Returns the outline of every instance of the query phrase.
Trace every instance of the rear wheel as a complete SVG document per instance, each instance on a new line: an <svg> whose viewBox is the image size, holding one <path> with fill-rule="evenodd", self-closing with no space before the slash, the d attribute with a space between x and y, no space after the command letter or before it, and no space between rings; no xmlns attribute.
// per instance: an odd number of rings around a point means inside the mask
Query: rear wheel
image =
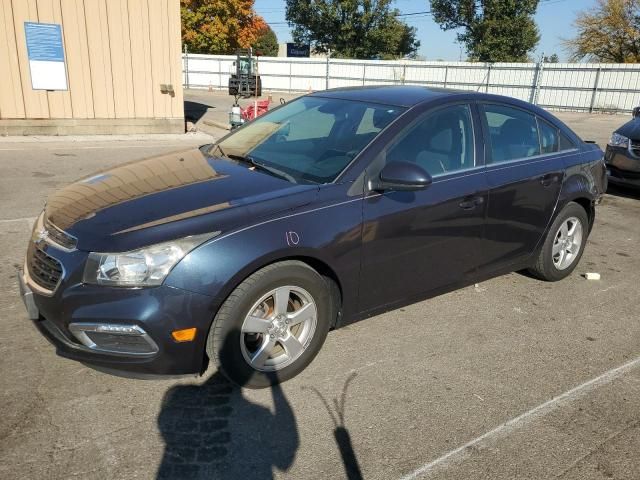
<svg viewBox="0 0 640 480"><path fill-rule="evenodd" d="M313 359L323 344L330 326L332 306L329 287L323 277L306 264L296 261L285 261L268 266L253 274L239 285L224 303L214 321L207 343L207 352L211 360L233 383L251 388L261 388L290 379L302 371Z"/></svg>
<svg viewBox="0 0 640 480"><path fill-rule="evenodd" d="M571 274L578 264L584 250L589 230L589 222L587 214L583 207L571 201L558 215L550 229L538 256L536 263L529 271L539 278L549 281L561 280Z"/></svg>

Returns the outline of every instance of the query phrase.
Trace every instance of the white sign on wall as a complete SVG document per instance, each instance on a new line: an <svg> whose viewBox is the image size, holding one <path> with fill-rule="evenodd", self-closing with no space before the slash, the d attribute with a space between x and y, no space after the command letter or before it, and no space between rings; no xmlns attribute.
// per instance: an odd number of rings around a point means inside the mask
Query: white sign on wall
<svg viewBox="0 0 640 480"><path fill-rule="evenodd" d="M43 23L25 22L25 32L32 85L33 90L68 90L61 25Z"/></svg>

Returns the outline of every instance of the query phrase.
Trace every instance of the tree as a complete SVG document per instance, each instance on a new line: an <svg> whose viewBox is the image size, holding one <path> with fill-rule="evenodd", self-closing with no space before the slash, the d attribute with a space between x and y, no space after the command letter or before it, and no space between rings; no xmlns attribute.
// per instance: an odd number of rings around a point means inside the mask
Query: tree
<svg viewBox="0 0 640 480"><path fill-rule="evenodd" d="M392 0L286 0L286 18L293 30L292 35L296 43L311 44L315 51L325 53L330 50L331 54L339 57L368 59L375 58L395 58L415 55L420 43L415 37L416 30L398 19L399 10L391 8Z"/></svg>
<svg viewBox="0 0 640 480"><path fill-rule="evenodd" d="M543 63L559 63L559 56L555 53L551 54L553 55L543 57Z"/></svg>
<svg viewBox="0 0 640 480"><path fill-rule="evenodd" d="M592 9L579 14L574 24L577 31L576 38L563 42L571 55L571 59L575 61L587 60L600 62L631 63L640 62L640 0L598 0L597 5Z"/></svg>
<svg viewBox="0 0 640 480"><path fill-rule="evenodd" d="M443 30L464 29L457 36L458 41L464 45L471 60L486 62L526 62L538 43L540 38L537 26L533 18L540 0L431 0L431 11L435 20Z"/></svg>
<svg viewBox="0 0 640 480"><path fill-rule="evenodd" d="M266 28L262 30L253 45L254 50L262 55L267 56L278 56L278 41L276 36L272 29L267 25Z"/></svg>
<svg viewBox="0 0 640 480"><path fill-rule="evenodd" d="M263 19L253 11L254 0L181 0L182 39L190 52L214 54L233 54L237 48L247 48L256 42L259 35L268 27Z"/></svg>

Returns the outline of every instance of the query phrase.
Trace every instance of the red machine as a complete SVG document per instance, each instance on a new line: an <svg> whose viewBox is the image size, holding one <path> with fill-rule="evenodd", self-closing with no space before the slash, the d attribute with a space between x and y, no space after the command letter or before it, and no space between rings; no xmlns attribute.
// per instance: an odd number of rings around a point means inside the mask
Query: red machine
<svg viewBox="0 0 640 480"><path fill-rule="evenodd" d="M229 114L229 119L231 130L233 130L243 125L244 123L252 120L268 111L270 100L264 100L256 101L242 109L238 104L238 96L236 96L236 100Z"/></svg>
<svg viewBox="0 0 640 480"><path fill-rule="evenodd" d="M241 110L241 116L245 121L249 121L267 112L268 111L270 100L264 100L256 101Z"/></svg>

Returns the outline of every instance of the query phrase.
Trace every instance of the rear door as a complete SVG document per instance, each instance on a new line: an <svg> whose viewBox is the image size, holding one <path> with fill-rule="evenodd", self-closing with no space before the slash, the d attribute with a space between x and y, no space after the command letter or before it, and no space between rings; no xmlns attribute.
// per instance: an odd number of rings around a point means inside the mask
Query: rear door
<svg viewBox="0 0 640 480"><path fill-rule="evenodd" d="M424 189L415 191L401 191L369 192L363 203L363 237L360 300L360 310L364 312L380 307L406 301L423 294L468 279L475 272L478 261L478 245L481 241L487 196L487 189L483 166L483 154L481 142L476 145L474 133L478 119L472 104L453 104L426 112L416 118L385 147L367 169L367 177L374 178L387 163L397 161L417 163L433 176L433 183Z"/></svg>
<svg viewBox="0 0 640 480"><path fill-rule="evenodd" d="M488 271L500 269L525 260L534 252L551 218L559 196L564 174L562 158L563 153L558 152L558 130L526 110L504 104L485 103L480 105L480 110L487 149L487 163L486 170L489 193L485 234L482 247L484 264L480 270Z"/></svg>

